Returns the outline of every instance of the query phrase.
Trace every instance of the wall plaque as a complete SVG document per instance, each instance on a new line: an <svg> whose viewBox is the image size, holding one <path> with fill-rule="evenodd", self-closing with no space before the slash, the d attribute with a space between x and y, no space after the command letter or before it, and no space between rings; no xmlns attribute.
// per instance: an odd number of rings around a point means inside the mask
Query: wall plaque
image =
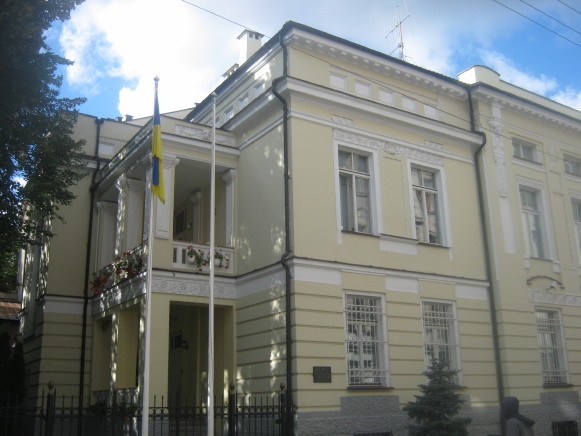
<svg viewBox="0 0 581 436"><path fill-rule="evenodd" d="M332 379L331 374L331 367L327 366L314 366L313 369L313 382L316 383L331 383Z"/></svg>

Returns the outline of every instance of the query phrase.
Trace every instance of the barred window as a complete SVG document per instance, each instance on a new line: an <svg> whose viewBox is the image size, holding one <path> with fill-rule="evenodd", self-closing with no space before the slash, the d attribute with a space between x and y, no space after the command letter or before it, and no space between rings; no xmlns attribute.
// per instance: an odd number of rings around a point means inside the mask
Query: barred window
<svg viewBox="0 0 581 436"><path fill-rule="evenodd" d="M459 370L459 346L457 338L457 322L454 309L451 303L424 301L422 305L422 315L424 335L424 349L426 366L430 365L432 360L436 359L446 363L451 370Z"/></svg>
<svg viewBox="0 0 581 436"><path fill-rule="evenodd" d="M567 383L567 376L564 341L562 335L562 329L560 317L560 313L554 310L536 309L537 328L543 383Z"/></svg>
<svg viewBox="0 0 581 436"><path fill-rule="evenodd" d="M347 295L345 300L347 372L349 386L387 385L386 342L384 331L385 316L384 305L381 298L361 295Z"/></svg>

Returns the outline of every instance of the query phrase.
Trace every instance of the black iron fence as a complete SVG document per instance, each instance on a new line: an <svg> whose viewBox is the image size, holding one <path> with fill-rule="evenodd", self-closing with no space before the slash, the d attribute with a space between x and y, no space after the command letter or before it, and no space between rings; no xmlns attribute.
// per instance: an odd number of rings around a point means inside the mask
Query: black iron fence
<svg viewBox="0 0 581 436"><path fill-rule="evenodd" d="M141 426L141 405L121 396L114 395L111 401L100 400L87 407L80 409L76 398L57 395L55 390L36 398L20 402L6 400L0 403L0 435L11 436L139 436ZM278 436L289 436L294 416L294 407L288 402L287 395L283 389L278 395L257 397L238 393L232 390L226 398L216 398L214 402L214 435L219 436L247 436L251 435ZM201 401L195 402L188 398L179 394L172 398L155 397L149 413L149 436L194 436L207 434L208 418L207 408Z"/></svg>

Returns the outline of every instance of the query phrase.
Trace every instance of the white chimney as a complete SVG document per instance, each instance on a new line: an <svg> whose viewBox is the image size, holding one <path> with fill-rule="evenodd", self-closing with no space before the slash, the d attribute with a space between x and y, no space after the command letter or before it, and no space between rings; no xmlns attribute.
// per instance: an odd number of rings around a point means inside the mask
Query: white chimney
<svg viewBox="0 0 581 436"><path fill-rule="evenodd" d="M237 39L240 40L240 52L239 65L241 65L260 49L262 44L261 40L264 35L257 32L251 30L245 29L238 37Z"/></svg>

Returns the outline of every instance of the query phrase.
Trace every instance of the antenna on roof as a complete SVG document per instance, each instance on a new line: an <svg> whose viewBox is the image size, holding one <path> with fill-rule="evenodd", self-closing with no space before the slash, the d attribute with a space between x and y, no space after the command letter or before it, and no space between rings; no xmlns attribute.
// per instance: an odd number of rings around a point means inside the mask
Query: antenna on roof
<svg viewBox="0 0 581 436"><path fill-rule="evenodd" d="M409 13L403 20L400 18L399 7L400 6L396 6L397 14L397 21L395 27L384 37L386 38L391 35L397 32L398 44L397 48L393 50L390 54L391 55L397 50L399 50L398 58L405 61L406 57L404 53L403 26L402 25L404 21L411 17ZM407 2L406 4L406 10L407 8Z"/></svg>

